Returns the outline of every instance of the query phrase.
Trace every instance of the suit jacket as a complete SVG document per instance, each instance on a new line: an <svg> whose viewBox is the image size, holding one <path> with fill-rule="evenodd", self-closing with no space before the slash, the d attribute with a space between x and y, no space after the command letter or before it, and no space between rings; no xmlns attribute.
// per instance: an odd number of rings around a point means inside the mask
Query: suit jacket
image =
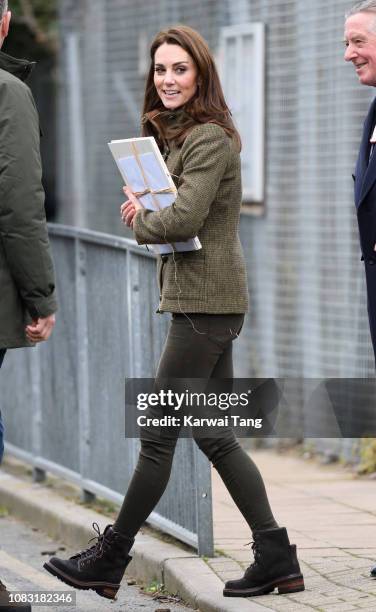
<svg viewBox="0 0 376 612"><path fill-rule="evenodd" d="M157 212L143 210L136 215L134 222L134 233L139 244L184 241L197 235L202 243L202 250L159 256L157 269L160 291L159 311L219 314L234 313L245 313L248 308L248 294L245 262L238 234L238 230L242 193L241 188L240 157L233 142L218 125L208 123L195 125L180 148L171 142L167 163L170 173L177 176L176 182L178 191L174 205ZM168 115L171 122L177 121L182 110Z"/></svg>
<svg viewBox="0 0 376 612"><path fill-rule="evenodd" d="M370 140L376 121L376 97L371 105L364 124L363 133L354 177L355 181L354 188L361 248L364 260L369 263L376 263L376 252L373 250L376 243L376 151L375 149L370 159L370 151L371 147Z"/></svg>

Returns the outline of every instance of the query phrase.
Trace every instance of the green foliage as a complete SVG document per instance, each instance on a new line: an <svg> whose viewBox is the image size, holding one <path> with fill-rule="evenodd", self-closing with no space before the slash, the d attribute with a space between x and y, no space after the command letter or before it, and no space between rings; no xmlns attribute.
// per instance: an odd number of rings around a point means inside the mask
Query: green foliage
<svg viewBox="0 0 376 612"><path fill-rule="evenodd" d="M359 474L368 474L376 472L376 438L364 438L360 440L360 464L358 470Z"/></svg>
<svg viewBox="0 0 376 612"><path fill-rule="evenodd" d="M9 0L9 9L11 10L12 16L9 34L4 43L2 50L11 55L18 57L22 57L39 62L44 59L51 59L56 58L58 47L58 8L57 0Z"/></svg>
<svg viewBox="0 0 376 612"><path fill-rule="evenodd" d="M46 34L51 34L56 32L57 24L57 0L8 0L9 8L11 11L14 19L26 22L28 23L32 30L39 29Z"/></svg>
<svg viewBox="0 0 376 612"><path fill-rule="evenodd" d="M145 592L150 594L163 593L164 591L164 585L155 580L150 583L151 584L146 585L143 589Z"/></svg>

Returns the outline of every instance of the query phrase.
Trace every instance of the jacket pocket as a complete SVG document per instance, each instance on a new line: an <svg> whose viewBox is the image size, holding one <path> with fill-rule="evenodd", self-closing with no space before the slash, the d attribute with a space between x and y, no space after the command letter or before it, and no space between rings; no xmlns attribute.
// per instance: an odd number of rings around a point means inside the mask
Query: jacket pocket
<svg viewBox="0 0 376 612"><path fill-rule="evenodd" d="M171 257L166 264L163 279L163 295L172 300L197 300L202 301L206 300L207 292L207 280L205 277L205 262L203 258L192 258L190 252L188 257L183 257L175 258L175 262Z"/></svg>

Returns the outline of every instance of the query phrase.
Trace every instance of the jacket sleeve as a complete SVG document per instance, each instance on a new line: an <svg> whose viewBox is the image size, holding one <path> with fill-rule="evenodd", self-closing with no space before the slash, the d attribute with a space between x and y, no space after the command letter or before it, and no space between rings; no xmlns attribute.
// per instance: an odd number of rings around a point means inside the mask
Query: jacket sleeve
<svg viewBox="0 0 376 612"><path fill-rule="evenodd" d="M169 242L185 241L196 236L204 223L217 192L228 162L231 143L229 138L220 126L213 124L204 124L194 128L185 141L182 148L182 159L183 171L181 175L176 200L171 206L156 212L145 210L138 212L134 220L133 228L136 239L139 244L154 244Z"/></svg>
<svg viewBox="0 0 376 612"><path fill-rule="evenodd" d="M30 89L19 80L2 83L0 87L0 237L4 250L7 264L21 297L32 318L45 317L56 311L55 286L54 272L47 231L44 204L44 193L41 181L40 137L38 116Z"/></svg>

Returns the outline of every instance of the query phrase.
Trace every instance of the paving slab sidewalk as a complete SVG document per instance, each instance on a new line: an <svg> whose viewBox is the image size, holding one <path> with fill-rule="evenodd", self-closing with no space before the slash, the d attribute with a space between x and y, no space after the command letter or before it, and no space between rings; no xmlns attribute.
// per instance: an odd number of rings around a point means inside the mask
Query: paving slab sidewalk
<svg viewBox="0 0 376 612"><path fill-rule="evenodd" d="M287 527L292 542L297 544L306 586L305 592L281 596L274 594L252 599L223 598L221 594L224 581L241 575L251 559L251 546L243 546L251 540L249 528L237 510L217 474L213 469L213 494L215 546L220 555L206 562L188 551L145 534L140 535L137 539L133 561L129 568L130 573L146 581L156 580L164 583L169 591L177 593L202 612L300 612L316 610L322 612L345 612L353 610L376 611L376 581L369 577L370 566L376 559L376 482L369 479L358 479L340 467L319 465L293 456L276 454L272 451L256 451L251 454L264 476L273 510L279 524ZM83 547L92 535L90 524L96 520L102 528L109 521L97 513L65 499L41 484L22 481L0 470L0 501L15 514L76 548Z"/></svg>
<svg viewBox="0 0 376 612"><path fill-rule="evenodd" d="M293 456L266 451L255 451L250 454L263 474L274 514L279 524L287 527L291 542L297 544L306 587L305 592L281 596L273 594L257 598L258 605L280 612L299 612L316 610L322 612L345 612L353 610L376 611L376 579L370 578L370 568L376 561L376 481L368 478L358 478L340 466L325 466ZM209 565L223 581L237 577L249 563L252 555L250 546L243 546L251 540L249 528L235 507L218 475L213 471L214 523L215 548L225 553L220 557L209 560Z"/></svg>
<svg viewBox="0 0 376 612"><path fill-rule="evenodd" d="M261 607L254 601L224 598L222 594L223 582L207 563L196 555L194 551L181 546L168 543L142 531L137 537L131 553L134 558L127 571L128 575L147 584L152 582L163 583L167 591L178 595L195 609L201 612L265 612L265 607ZM16 476L0 468L0 505L9 509L10 513L37 528L56 540L75 550L86 548L89 540L94 535L91 524L97 522L102 532L110 519L63 496L56 488L52 489L41 483L34 483L28 478ZM119 612L127 608L115 603L113 612ZM102 599L98 597L97 610L102 610ZM155 605L151 604L148 610L156 610Z"/></svg>

